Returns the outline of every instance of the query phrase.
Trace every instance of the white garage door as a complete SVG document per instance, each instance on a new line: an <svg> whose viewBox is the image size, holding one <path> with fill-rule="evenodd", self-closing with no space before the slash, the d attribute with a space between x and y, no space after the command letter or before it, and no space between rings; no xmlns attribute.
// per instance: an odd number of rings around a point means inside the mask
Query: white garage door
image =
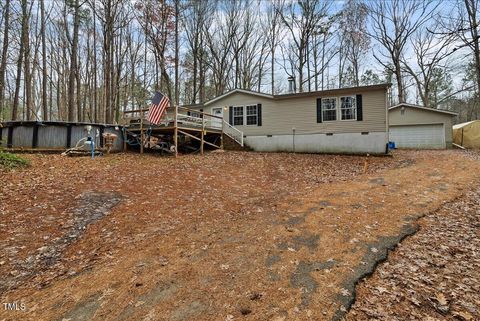
<svg viewBox="0 0 480 321"><path fill-rule="evenodd" d="M393 126L390 126L390 141L395 142L397 148L435 148L437 149L446 147L445 142L443 124L430 124L428 125Z"/></svg>

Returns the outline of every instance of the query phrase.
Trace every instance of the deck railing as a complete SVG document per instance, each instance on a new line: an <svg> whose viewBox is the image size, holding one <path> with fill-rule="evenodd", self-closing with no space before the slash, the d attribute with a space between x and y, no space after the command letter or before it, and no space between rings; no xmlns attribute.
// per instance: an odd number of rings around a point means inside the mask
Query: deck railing
<svg viewBox="0 0 480 321"><path fill-rule="evenodd" d="M203 118L190 115L186 114L182 114L181 113L177 114L177 123L181 124L185 124L196 127L203 127L201 128L207 127L207 120Z"/></svg>
<svg viewBox="0 0 480 321"><path fill-rule="evenodd" d="M184 107L177 107L177 113L175 113L175 107L168 107L158 126L171 126L176 120L179 125L185 124L185 125L202 128L207 128L221 130L223 118L196 110L191 109ZM144 125L149 125L148 120L147 122L148 109L139 110L131 110L123 112L122 123L126 125L143 122Z"/></svg>

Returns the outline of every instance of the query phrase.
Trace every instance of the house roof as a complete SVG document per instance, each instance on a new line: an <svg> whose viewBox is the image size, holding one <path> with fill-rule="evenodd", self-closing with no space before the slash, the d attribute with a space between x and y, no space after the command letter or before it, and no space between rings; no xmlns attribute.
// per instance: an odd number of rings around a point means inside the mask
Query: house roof
<svg viewBox="0 0 480 321"><path fill-rule="evenodd" d="M457 116L459 114L458 113L450 111L432 108L430 108L414 104L405 103L402 103L398 104L389 108L389 110L392 110L398 108L405 107L409 108L422 110L431 112L435 112L439 113L448 114L453 116Z"/></svg>
<svg viewBox="0 0 480 321"><path fill-rule="evenodd" d="M391 83L381 83L383 84L370 85L366 86L348 87L338 88L334 89L330 89L318 91L314 91L298 93L293 93L277 95L274 96L275 99L283 99L301 97L317 96L321 96L333 94L333 95L338 94L350 92L361 92L366 91L383 89L387 89L391 87Z"/></svg>
<svg viewBox="0 0 480 321"><path fill-rule="evenodd" d="M242 89L235 89L228 92L224 94L214 98L204 103L205 106L236 93L242 93L276 100L293 98L300 97L318 96L334 94L338 94L355 91L356 92L383 89L387 89L392 85L389 83L382 83L384 84L371 85L367 86L349 87L316 91L305 92L299 93L294 93L275 95L254 91Z"/></svg>
<svg viewBox="0 0 480 321"><path fill-rule="evenodd" d="M275 97L271 95L264 93L254 91L242 89L234 89L224 94L214 98L204 103L205 106L215 102L226 97L238 92L238 93L242 93L251 95L258 96L266 98L270 98L272 99Z"/></svg>

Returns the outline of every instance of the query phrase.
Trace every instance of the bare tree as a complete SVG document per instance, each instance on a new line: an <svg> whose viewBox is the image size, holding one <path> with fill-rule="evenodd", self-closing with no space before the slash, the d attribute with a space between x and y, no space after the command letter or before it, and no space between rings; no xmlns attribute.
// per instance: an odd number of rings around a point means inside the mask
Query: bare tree
<svg viewBox="0 0 480 321"><path fill-rule="evenodd" d="M462 23L463 28L459 28L464 30L470 34L470 38L466 38L464 33L462 34L460 30L461 38L464 42L466 46L470 47L473 51L475 64L475 70L478 90L480 91L480 47L479 24L478 20L479 0L464 0L465 6L467 13L467 21L460 20Z"/></svg>
<svg viewBox="0 0 480 321"><path fill-rule="evenodd" d="M47 72L47 64L46 41L46 34L45 29L46 25L45 8L45 0L40 0L41 24L41 30L42 52L42 120L48 120L48 112L47 89L47 83L48 79Z"/></svg>
<svg viewBox="0 0 480 321"><path fill-rule="evenodd" d="M149 0L138 4L136 9L139 13L139 19L144 29L147 40L153 46L154 50L155 66L156 70L155 74L157 79L155 82L156 89L163 88L170 98L173 92L172 87L171 77L167 69L170 61L169 52L170 47L174 41L171 36L175 29L174 14L175 9L170 5L163 1ZM161 76L161 81L157 78Z"/></svg>
<svg viewBox="0 0 480 321"><path fill-rule="evenodd" d="M3 120L4 101L5 93L4 95L5 89L5 75L6 71L9 42L10 20L10 0L6 0L4 10L4 29L2 51L0 63L0 120Z"/></svg>
<svg viewBox="0 0 480 321"><path fill-rule="evenodd" d="M365 31L367 28L367 17L368 9L365 4L356 0L348 0L344 5L340 15L341 47L342 54L348 62L353 73L352 77L354 86L360 86L360 72L361 64L369 48L370 42L370 38ZM343 71L341 70L339 76L341 80ZM343 83L339 83L340 87L342 87Z"/></svg>
<svg viewBox="0 0 480 321"><path fill-rule="evenodd" d="M281 14L283 10L284 0L273 0L268 8L267 17L264 29L266 30L267 40L268 46L270 51L271 85L271 95L275 94L275 68L276 50L282 38L281 28L282 26Z"/></svg>
<svg viewBox="0 0 480 321"><path fill-rule="evenodd" d="M402 57L402 65L404 69L413 79L422 102L425 107L432 107L436 108L436 102L440 99L439 94L435 89L435 81L438 74L438 70L447 68L451 63L446 59L452 55L452 45L455 39L452 35L440 36L437 33L439 24L436 22L428 28L420 29L412 36L410 41L414 54L409 60L407 57Z"/></svg>
<svg viewBox="0 0 480 321"><path fill-rule="evenodd" d="M431 0L420 1L414 0L393 0L389 1L378 0L369 2L369 9L372 31L369 35L385 48L385 52L374 51L373 56L380 64L386 68L391 68L391 71L396 75L398 102L405 102L406 94L402 70L401 60L409 40L412 35L431 18L433 13L438 6L440 2L435 2Z"/></svg>
<svg viewBox="0 0 480 321"><path fill-rule="evenodd" d="M310 42L313 35L322 23L325 23L328 16L329 3L325 2L321 2L313 0L308 0L295 3L291 2L285 6L281 14L282 21L284 25L289 32L291 41L287 50L291 51L288 60L292 67L292 71L298 75L298 88L300 92L304 92L304 87L306 83L310 86L311 79L305 77L305 69L308 64L307 54ZM296 76L292 74L291 76Z"/></svg>
<svg viewBox="0 0 480 321"><path fill-rule="evenodd" d="M74 20L73 25L73 31L71 36L69 30L66 30L67 38L71 44L70 61L70 65L68 85L68 104L67 108L68 112L68 121L75 121L75 89L76 85L75 82L77 78L78 70L77 62L78 50L79 33L80 19L80 5L79 0L74 0L72 7Z"/></svg>
<svg viewBox="0 0 480 321"><path fill-rule="evenodd" d="M452 51L460 51L465 48L469 50L468 59L474 63L473 67L474 71L473 73L476 82L477 94L480 95L480 28L478 20L480 5L479 0L457 0L457 11L452 11L450 18L447 22L442 23L443 31L435 33L448 37L453 36L461 42Z"/></svg>
<svg viewBox="0 0 480 321"><path fill-rule="evenodd" d="M195 104L199 95L200 91L204 91L204 82L201 82L200 68L203 64L205 50L203 44L204 32L206 28L206 24L207 12L209 5L208 1L200 1L192 0L188 2L187 10L185 10L184 19L184 25L188 46L191 53L192 63L191 68L192 80L191 97L188 102ZM203 101L201 97L200 102Z"/></svg>
<svg viewBox="0 0 480 321"><path fill-rule="evenodd" d="M19 96L21 88L21 80L23 61L25 53L25 48L28 42L28 27L29 19L28 0L22 0L21 5L22 14L21 25L21 34L20 45L18 54L16 79L15 92L13 101L12 114L12 120L17 120L18 118Z"/></svg>
<svg viewBox="0 0 480 321"><path fill-rule="evenodd" d="M216 21L218 21L218 24L214 24L206 25L204 33L209 57L209 59L204 62L209 68L212 74L212 79L214 83L214 95L220 95L224 93L227 87L229 76L234 63L230 54L233 47L237 31L239 11L237 10L237 3L226 1L221 3L223 9L216 10L215 15L217 15Z"/></svg>

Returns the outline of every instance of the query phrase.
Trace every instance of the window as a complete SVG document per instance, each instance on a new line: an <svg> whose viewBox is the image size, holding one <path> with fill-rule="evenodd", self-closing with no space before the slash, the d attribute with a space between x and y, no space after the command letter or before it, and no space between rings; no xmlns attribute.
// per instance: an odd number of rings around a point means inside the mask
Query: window
<svg viewBox="0 0 480 321"><path fill-rule="evenodd" d="M234 126L239 125L243 125L244 123L244 111L243 106L234 106L233 109L233 124Z"/></svg>
<svg viewBox="0 0 480 321"><path fill-rule="evenodd" d="M247 105L246 108L246 125L257 125L258 123L258 114L257 105Z"/></svg>
<svg viewBox="0 0 480 321"><path fill-rule="evenodd" d="M200 112L192 111L191 113L190 111L190 116L196 118L201 118L201 116Z"/></svg>
<svg viewBox="0 0 480 321"><path fill-rule="evenodd" d="M325 121L335 121L337 117L336 114L337 114L336 105L336 98L324 98L321 100L322 108L322 120Z"/></svg>
<svg viewBox="0 0 480 321"><path fill-rule="evenodd" d="M341 120L356 120L357 117L356 100L355 96L345 96L347 97L342 97L340 98L341 104Z"/></svg>

